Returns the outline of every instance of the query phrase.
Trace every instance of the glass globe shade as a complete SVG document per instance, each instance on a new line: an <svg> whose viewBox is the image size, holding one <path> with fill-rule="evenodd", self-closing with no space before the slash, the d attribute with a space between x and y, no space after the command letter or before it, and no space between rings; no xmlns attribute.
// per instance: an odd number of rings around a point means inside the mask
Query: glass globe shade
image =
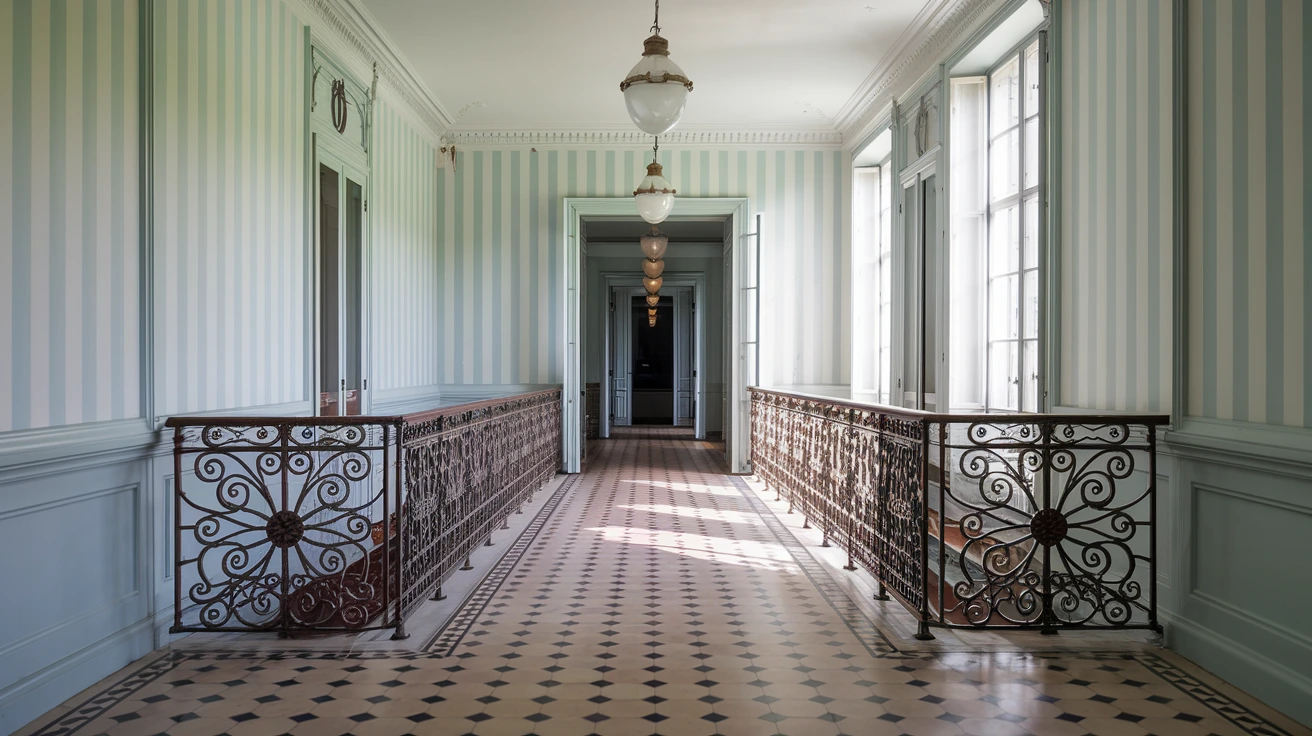
<svg viewBox="0 0 1312 736"><path fill-rule="evenodd" d="M676 191L664 177L661 165L655 161L647 166L647 174L633 194L639 214L647 223L656 224L664 221L671 213L674 203Z"/></svg>
<svg viewBox="0 0 1312 736"><path fill-rule="evenodd" d="M636 126L649 135L660 136L672 129L678 124L685 109L688 95L692 88L692 83L684 74L682 69L669 58L668 41L659 35L653 35L644 42L643 58L632 68L621 86L629 115Z"/></svg>
<svg viewBox="0 0 1312 736"><path fill-rule="evenodd" d="M668 237L661 233L657 228L653 227L652 232L640 238L640 244L643 252L647 259L652 260L657 260L662 258L666 251L668 244Z"/></svg>
<svg viewBox="0 0 1312 736"><path fill-rule="evenodd" d="M642 267L645 275L650 278L656 278L662 275L664 268L664 264L662 260L643 259Z"/></svg>
<svg viewBox="0 0 1312 736"><path fill-rule="evenodd" d="M663 283L663 278L658 277L656 278L644 278L643 281L647 293L653 295L658 293Z"/></svg>
<svg viewBox="0 0 1312 736"><path fill-rule="evenodd" d="M658 294L650 294L646 297L646 301L649 307L656 307L659 303L660 298Z"/></svg>

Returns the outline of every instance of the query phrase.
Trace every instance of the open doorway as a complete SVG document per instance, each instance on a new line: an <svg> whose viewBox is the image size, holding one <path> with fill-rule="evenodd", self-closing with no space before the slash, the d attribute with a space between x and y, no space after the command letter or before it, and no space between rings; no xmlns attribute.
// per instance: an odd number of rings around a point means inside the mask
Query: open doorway
<svg viewBox="0 0 1312 736"><path fill-rule="evenodd" d="M742 356L756 353L743 343L756 340L755 311L740 307L756 285L755 262L742 262L755 248L737 247L755 237L748 199L680 199L675 214L660 226L670 239L661 295L673 297L676 314L684 300L691 327L681 333L676 329L676 346L686 339L687 379L676 382L671 399L672 422L679 420L681 404L697 438L725 439L727 459L733 472L747 472L747 386L755 382L755 362L746 365ZM565 198L565 347L562 366L566 403L563 407L563 467L566 472L579 472L584 428L590 416L597 416L597 434L606 438L612 425L623 421L618 411L624 392L634 389L625 371L617 371L613 347L629 342L617 339L615 328L630 321L612 317L630 303L625 295L615 296L615 287L629 287L642 297L642 254L637 240L651 228L634 215L631 199ZM687 239L680 237L681 228L701 228L703 234ZM682 302L675 287L689 287Z"/></svg>
<svg viewBox="0 0 1312 736"><path fill-rule="evenodd" d="M616 370L628 370L631 382L630 405L627 412L631 424L640 425L677 426L675 394L675 386L678 381L675 356L675 340L676 330L673 299L663 295L655 308L655 315L649 312L649 305L643 296L630 297L627 307L630 332L629 359L626 365L615 365ZM691 426L691 417L686 418Z"/></svg>

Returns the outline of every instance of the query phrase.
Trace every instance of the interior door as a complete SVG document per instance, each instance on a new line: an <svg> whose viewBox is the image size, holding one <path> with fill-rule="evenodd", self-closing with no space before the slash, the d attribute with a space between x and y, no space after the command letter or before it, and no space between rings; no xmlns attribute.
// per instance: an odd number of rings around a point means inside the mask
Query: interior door
<svg viewBox="0 0 1312 736"><path fill-rule="evenodd" d="M611 352L608 369L612 384L611 421L612 426L631 426L631 377L632 361L631 312L630 303L632 289L614 288L611 294Z"/></svg>
<svg viewBox="0 0 1312 736"><path fill-rule="evenodd" d="M330 157L320 157L317 182L319 267L319 414L323 416L359 415L367 410L367 379L364 375L364 248L365 178L360 173Z"/></svg>
<svg viewBox="0 0 1312 736"><path fill-rule="evenodd" d="M896 403L908 408L924 410L937 410L937 386L945 351L944 332L940 270L944 264L938 214L937 178L931 166L904 177L902 191L903 225L901 251L906 276L898 296L901 328L896 338Z"/></svg>
<svg viewBox="0 0 1312 736"><path fill-rule="evenodd" d="M695 308L693 301L693 289L684 287L674 289L675 340L675 362L674 410L675 426L693 426L695 386L695 348L693 312Z"/></svg>

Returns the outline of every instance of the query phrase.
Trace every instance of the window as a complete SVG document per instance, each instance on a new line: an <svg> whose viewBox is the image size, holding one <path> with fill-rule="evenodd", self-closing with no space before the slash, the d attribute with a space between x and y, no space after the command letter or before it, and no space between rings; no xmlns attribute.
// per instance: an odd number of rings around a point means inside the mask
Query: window
<svg viewBox="0 0 1312 736"><path fill-rule="evenodd" d="M1036 37L990 71L987 80L988 98L987 299L987 350L985 407L989 410L1038 411L1039 350L1038 331L1039 269L1039 143L1040 127L1039 42Z"/></svg>
<svg viewBox="0 0 1312 736"><path fill-rule="evenodd" d="M878 164L858 165L854 172L853 283L854 307L853 396L860 400L884 404L891 403L892 317L892 170L890 157L884 152ZM872 146L886 148L892 141L881 136Z"/></svg>

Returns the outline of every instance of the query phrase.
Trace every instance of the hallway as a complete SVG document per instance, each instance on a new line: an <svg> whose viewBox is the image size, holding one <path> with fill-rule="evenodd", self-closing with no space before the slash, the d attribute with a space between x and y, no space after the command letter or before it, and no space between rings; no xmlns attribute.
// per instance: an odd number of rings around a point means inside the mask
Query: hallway
<svg viewBox="0 0 1312 736"><path fill-rule="evenodd" d="M582 736L587 734L699 736L933 734L1298 734L1306 731L1223 687L1165 650L1074 652L1063 635L1045 651L1014 652L955 646L946 635L933 648L897 633L900 605L852 599L853 586L827 559L785 504L723 469L722 446L695 441L673 428L623 428L616 439L598 442L585 471L548 488L552 496L437 636L408 640L414 651L382 651L344 644L340 651L304 648L177 648L137 663L76 697L20 734L57 734L393 734Z"/></svg>

